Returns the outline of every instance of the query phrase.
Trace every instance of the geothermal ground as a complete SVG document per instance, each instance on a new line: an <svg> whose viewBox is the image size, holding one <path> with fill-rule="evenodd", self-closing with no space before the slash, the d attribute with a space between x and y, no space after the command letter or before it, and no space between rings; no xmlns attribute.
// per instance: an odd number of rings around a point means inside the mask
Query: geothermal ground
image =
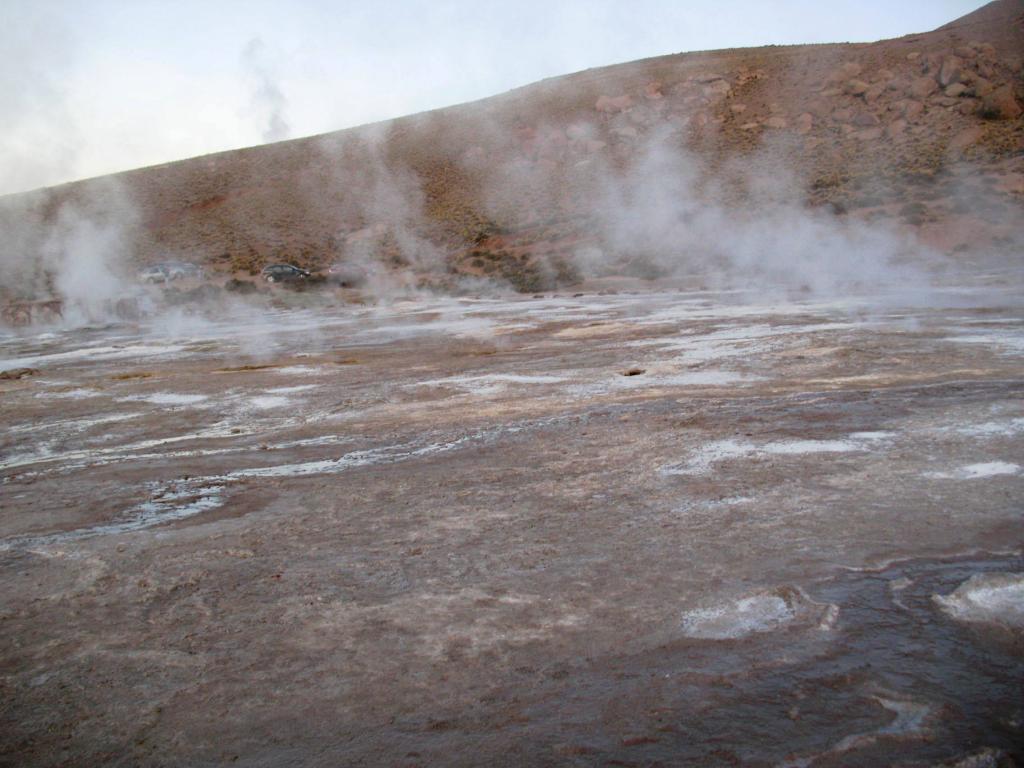
<svg viewBox="0 0 1024 768"><path fill-rule="evenodd" d="M5 765L642 765L865 766L998 765L1024 757L1022 500L1024 491L1024 303L1001 280L981 277L920 295L823 300L685 289L515 298L421 298L379 307L305 307L3 336L0 369L39 369L2 387L0 558L0 761Z"/></svg>

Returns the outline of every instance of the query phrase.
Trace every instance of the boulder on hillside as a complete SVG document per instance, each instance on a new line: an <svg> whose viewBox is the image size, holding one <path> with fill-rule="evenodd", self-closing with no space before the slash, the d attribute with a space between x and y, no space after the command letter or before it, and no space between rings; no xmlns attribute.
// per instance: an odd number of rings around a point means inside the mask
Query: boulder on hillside
<svg viewBox="0 0 1024 768"><path fill-rule="evenodd" d="M704 95L710 97L718 96L723 97L728 94L731 90L729 83L723 79L718 79L704 86L703 91Z"/></svg>
<svg viewBox="0 0 1024 768"><path fill-rule="evenodd" d="M649 100L659 100L663 98L662 88L661 83L654 81L656 82L650 82L645 85L644 92L644 97Z"/></svg>
<svg viewBox="0 0 1024 768"><path fill-rule="evenodd" d="M870 128L859 131L854 134L855 138L861 141L873 141L879 139L882 135L883 132L881 128L876 127L874 128Z"/></svg>
<svg viewBox="0 0 1024 768"><path fill-rule="evenodd" d="M873 127L879 124L879 118L873 113L866 111L859 111L854 117L852 121L855 126L862 127Z"/></svg>
<svg viewBox="0 0 1024 768"><path fill-rule="evenodd" d="M890 138L895 138L900 135L906 130L907 124L905 120L898 119L887 125L886 132Z"/></svg>
<svg viewBox="0 0 1024 768"><path fill-rule="evenodd" d="M832 72L826 77L825 82L837 84L845 82L858 77L861 73L863 69L861 65L855 62L847 62Z"/></svg>
<svg viewBox="0 0 1024 768"><path fill-rule="evenodd" d="M967 86L962 83L954 83L945 88L944 92L946 96L956 98L961 96L968 91Z"/></svg>
<svg viewBox="0 0 1024 768"><path fill-rule="evenodd" d="M633 103L632 97L627 94L618 97L600 96L595 105L595 109L600 112L606 112L611 113L623 111L629 109Z"/></svg>
<svg viewBox="0 0 1024 768"><path fill-rule="evenodd" d="M961 131L951 140L948 146L950 151L957 154L961 153L968 147L978 142L984 134L984 129L980 126L972 126Z"/></svg>
<svg viewBox="0 0 1024 768"><path fill-rule="evenodd" d="M921 72L930 74L937 79L937 73L941 66L943 58L942 55L936 52L937 53L929 53L923 56L921 62Z"/></svg>
<svg viewBox="0 0 1024 768"><path fill-rule="evenodd" d="M963 71L963 60L956 56L946 56L942 61L937 78L940 86L944 88L960 81L961 75Z"/></svg>
<svg viewBox="0 0 1024 768"><path fill-rule="evenodd" d="M832 117L836 122L847 123L853 119L854 111L852 108L837 108L832 113Z"/></svg>
<svg viewBox="0 0 1024 768"><path fill-rule="evenodd" d="M882 95L885 89L883 85L879 84L871 87L863 94L864 101L868 104L875 104Z"/></svg>
<svg viewBox="0 0 1024 768"><path fill-rule="evenodd" d="M924 106L920 101L912 100L903 101L903 116L908 120L912 120L921 115L924 110Z"/></svg>
<svg viewBox="0 0 1024 768"><path fill-rule="evenodd" d="M857 79L850 79L846 84L844 89L849 95L858 96L863 94L869 90L870 86L867 82Z"/></svg>
<svg viewBox="0 0 1024 768"><path fill-rule="evenodd" d="M978 110L980 106L980 102L977 99L970 98L966 99L962 99L958 107L960 114L967 116L975 114Z"/></svg>
<svg viewBox="0 0 1024 768"><path fill-rule="evenodd" d="M933 93L939 87L934 77L922 76L914 79L908 86L906 91L908 95L918 100L923 100Z"/></svg>
<svg viewBox="0 0 1024 768"><path fill-rule="evenodd" d="M996 87L988 80L983 77L979 76L974 78L972 87L973 95L979 98L983 98L991 93Z"/></svg>
<svg viewBox="0 0 1024 768"><path fill-rule="evenodd" d="M828 117L832 108L830 103L824 100L818 99L808 103L806 109L813 117L821 119Z"/></svg>
<svg viewBox="0 0 1024 768"><path fill-rule="evenodd" d="M1005 85L994 90L983 99L979 113L984 119L1003 120L1010 120L1018 118L1022 113L1022 109L1011 86Z"/></svg>

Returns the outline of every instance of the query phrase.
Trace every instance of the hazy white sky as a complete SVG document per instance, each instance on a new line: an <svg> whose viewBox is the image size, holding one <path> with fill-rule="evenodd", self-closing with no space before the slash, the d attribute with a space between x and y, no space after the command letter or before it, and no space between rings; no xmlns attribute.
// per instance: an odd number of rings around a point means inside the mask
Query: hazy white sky
<svg viewBox="0 0 1024 768"><path fill-rule="evenodd" d="M931 29L980 6L982 0L798 0L772 3L761 0L624 1L598 0L491 2L484 0L380 0L376 2L223 0L0 0L0 194L277 139L305 136L489 96L537 80L582 69L674 52L755 45L876 40Z"/></svg>

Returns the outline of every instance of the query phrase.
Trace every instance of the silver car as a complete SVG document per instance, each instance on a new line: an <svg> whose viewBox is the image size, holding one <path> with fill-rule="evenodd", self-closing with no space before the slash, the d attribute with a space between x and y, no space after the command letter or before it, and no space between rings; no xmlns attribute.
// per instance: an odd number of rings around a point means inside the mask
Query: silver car
<svg viewBox="0 0 1024 768"><path fill-rule="evenodd" d="M180 261L164 261L149 266L140 271L139 276L143 282L154 283L164 283L187 278L201 279L205 276L202 268L194 264Z"/></svg>

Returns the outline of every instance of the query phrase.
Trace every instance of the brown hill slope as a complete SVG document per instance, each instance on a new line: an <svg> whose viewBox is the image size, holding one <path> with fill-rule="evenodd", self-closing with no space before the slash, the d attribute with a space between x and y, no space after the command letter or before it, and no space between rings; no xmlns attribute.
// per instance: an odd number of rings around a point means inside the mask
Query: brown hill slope
<svg viewBox="0 0 1024 768"><path fill-rule="evenodd" d="M729 210L744 210L764 199L766 183L788 178L780 192L807 206L824 206L840 216L881 219L912 230L948 250L1011 244L1024 197L1024 124L1021 119L1024 0L998 0L933 32L874 43L757 48L678 54L580 72L530 85L490 99L341 132L186 160L2 199L0 222L8 253L44 253L55 225L73 215L117 226L116 240L137 264L173 257L204 263L219 271L252 270L279 259L315 268L340 260L356 260L411 270L424 282L442 283L457 274L502 275L524 290L574 279L590 254L615 252L614 270L645 269L645 225L607 227L608 211L633 210L651 193L650 208L680 197L711 200ZM25 266L6 292L40 292L38 269Z"/></svg>

